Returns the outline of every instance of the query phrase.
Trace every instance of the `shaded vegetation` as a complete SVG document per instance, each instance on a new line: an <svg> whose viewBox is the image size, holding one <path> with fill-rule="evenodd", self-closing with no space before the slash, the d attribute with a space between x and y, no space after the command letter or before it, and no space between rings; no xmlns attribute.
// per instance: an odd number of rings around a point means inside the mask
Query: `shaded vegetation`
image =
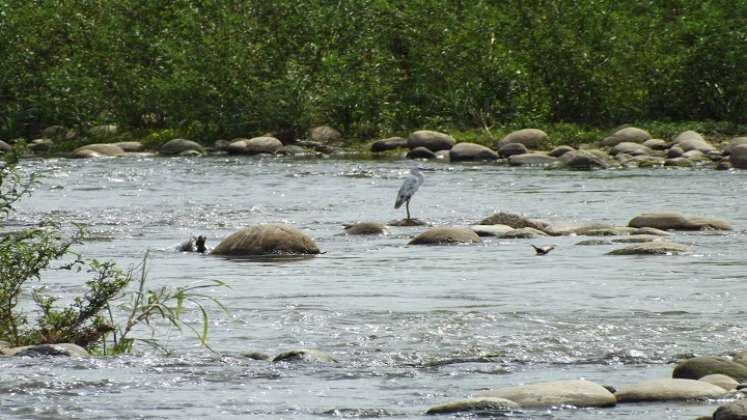
<svg viewBox="0 0 747 420"><path fill-rule="evenodd" d="M715 120L738 124L747 122L747 6L746 0L581 1L345 0L207 1L173 0L163 2L80 0L0 0L0 137L32 136L45 126L57 123L82 129L111 121L129 129L157 130L168 129L201 140L258 134L271 131L281 138L301 136L313 124L331 124L348 136L365 138L421 128L469 130L484 127L563 124L609 127L635 121Z"/></svg>

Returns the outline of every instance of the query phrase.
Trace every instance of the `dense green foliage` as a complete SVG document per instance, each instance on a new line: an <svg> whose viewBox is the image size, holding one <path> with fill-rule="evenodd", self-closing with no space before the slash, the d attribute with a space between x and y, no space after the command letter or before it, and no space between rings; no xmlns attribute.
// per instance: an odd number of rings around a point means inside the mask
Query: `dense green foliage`
<svg viewBox="0 0 747 420"><path fill-rule="evenodd" d="M194 137L214 138L274 131L280 137L300 135L312 124L326 123L337 127L350 137L367 137L423 127L469 128L510 124L574 123L613 126L623 122L659 120L716 120L744 123L747 119L747 6L746 0L676 0L654 1L610 0L446 0L230 0L109 1L101 0L0 0L0 137L30 136L47 124L83 127L112 121L129 128L170 128Z"/></svg>
<svg viewBox="0 0 747 420"><path fill-rule="evenodd" d="M6 225L15 203L30 192L38 176L22 177L17 167L18 158L24 144L19 144L14 151L4 156L0 155L0 339L11 346L63 343L74 343L93 351L112 354L132 351L134 342L140 341L159 349L166 349L155 334L152 323L162 320L181 330L184 325L195 333L202 345L206 345L208 330L207 312L201 302L210 301L225 309L216 299L204 293L205 288L225 285L219 281L174 288L146 289L145 259L140 269L140 274L137 278L133 271L125 273L112 262L86 261L71 248L85 237L83 227L78 227L71 234L53 220L42 220L37 226L10 230ZM78 271L85 269L91 278L85 282L85 292L66 305L60 305L57 297L49 294L44 290L43 273L51 269ZM186 302L201 314L201 330L181 322L181 316ZM137 327L144 324L151 327L151 335L135 337ZM137 284L137 290L127 290L131 284Z"/></svg>

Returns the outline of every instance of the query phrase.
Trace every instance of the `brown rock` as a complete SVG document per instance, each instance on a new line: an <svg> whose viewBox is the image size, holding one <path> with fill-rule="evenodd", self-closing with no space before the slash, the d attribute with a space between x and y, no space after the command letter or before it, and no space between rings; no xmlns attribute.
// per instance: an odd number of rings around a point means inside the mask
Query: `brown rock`
<svg viewBox="0 0 747 420"><path fill-rule="evenodd" d="M232 234L219 243L211 253L218 255L235 256L253 256L287 254L319 254L319 249L315 242L302 231L292 226L285 224L265 224L263 225L250 225Z"/></svg>
<svg viewBox="0 0 747 420"><path fill-rule="evenodd" d="M635 127L628 127L617 131L601 141L601 146L612 147L623 142L643 143L653 137L645 130Z"/></svg>
<svg viewBox="0 0 747 420"><path fill-rule="evenodd" d="M723 388L708 383L690 379L672 379L666 378L646 381L633 385L622 386L615 394L618 403L633 402L667 401L686 400L717 398L727 393Z"/></svg>
<svg viewBox="0 0 747 420"><path fill-rule="evenodd" d="M487 147L478 144L466 142L461 142L454 145L450 150L449 156L451 161L455 162L458 161L467 161L490 160L495 160L499 157L494 151Z"/></svg>
<svg viewBox="0 0 747 420"><path fill-rule="evenodd" d="M400 137L391 137L384 139L378 140L371 144L370 148L372 152L380 152L399 148L403 148L407 147L407 139Z"/></svg>
<svg viewBox="0 0 747 420"><path fill-rule="evenodd" d="M522 144L529 149L535 149L539 147L548 140L548 135L543 130L532 128L526 128L521 130L513 131L507 135L497 143L496 147L499 148L506 144L513 143L518 143Z"/></svg>
<svg viewBox="0 0 747 420"><path fill-rule="evenodd" d="M478 393L475 397L503 398L513 401L523 407L553 407L565 405L572 405L578 407L607 407L616 405L615 396L602 386L592 382L583 380L567 380L548 382L493 390Z"/></svg>
<svg viewBox="0 0 747 420"><path fill-rule="evenodd" d="M475 232L470 229L462 227L440 227L438 228L434 228L421 233L409 242L410 245L439 245L463 243L473 243L480 242L480 238Z"/></svg>
<svg viewBox="0 0 747 420"><path fill-rule="evenodd" d="M346 233L352 235L377 235L382 234L386 231L386 227L384 224L373 222L357 222L357 223L346 225L344 227Z"/></svg>
<svg viewBox="0 0 747 420"><path fill-rule="evenodd" d="M411 133L408 137L408 147L411 149L415 149L419 147L422 147L434 152L441 150L449 150L456 144L456 140L451 136L447 134L439 132L427 130L422 130Z"/></svg>

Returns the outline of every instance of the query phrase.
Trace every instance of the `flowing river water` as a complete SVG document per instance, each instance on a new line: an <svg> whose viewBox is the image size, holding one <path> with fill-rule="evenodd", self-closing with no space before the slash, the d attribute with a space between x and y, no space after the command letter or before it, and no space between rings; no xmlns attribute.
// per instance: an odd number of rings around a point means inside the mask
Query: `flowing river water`
<svg viewBox="0 0 747 420"><path fill-rule="evenodd" d="M222 419L243 418L292 419L376 418L421 419L428 407L488 389L543 381L582 378L618 387L643 380L671 376L672 362L686 354L723 354L746 347L747 249L747 172L688 169L636 169L572 172L490 165L430 163L425 182L412 201L413 215L434 225L468 225L501 210L554 222L600 221L623 225L639 213L663 208L726 219L735 227L731 232L677 232L673 240L693 245L686 255L647 257L605 255L612 246L576 246L579 236L500 240L485 238L481 244L453 246L407 246L408 240L424 228L392 227L386 236L345 236L341 225L363 219L384 222L404 217L404 209L392 209L397 190L413 163L408 161L303 160L223 156L200 158L139 157L85 160L26 160L24 170L43 170L48 174L33 195L22 202L11 223L25 226L52 212L65 223L85 223L92 239L75 249L98 260L112 259L125 268L139 263L148 249L149 287L181 286L217 278L231 286L210 291L231 310L231 317L210 305L209 344L215 353L200 347L196 338L159 326L161 341L174 351L166 356L144 348L136 355L84 359L0 358L0 416L19 419L116 418ZM308 259L251 261L175 252L174 246L194 234L207 235L209 247L246 224L289 222L311 234L325 254ZM620 404L616 408L527 410L512 415L517 418L591 419L595 418L690 419L713 412L719 402ZM257 351L272 354L301 347L328 351L339 363L274 363L241 357L244 352ZM68 300L83 291L84 275L52 269L44 275L48 291ZM530 243L557 246L548 256L536 257L530 247ZM200 315L190 310L185 321L197 327Z"/></svg>

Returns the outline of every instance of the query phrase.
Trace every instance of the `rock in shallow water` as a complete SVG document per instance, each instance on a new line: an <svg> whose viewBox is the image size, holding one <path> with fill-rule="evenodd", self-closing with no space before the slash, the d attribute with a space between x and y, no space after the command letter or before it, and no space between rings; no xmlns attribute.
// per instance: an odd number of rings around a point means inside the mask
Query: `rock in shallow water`
<svg viewBox="0 0 747 420"><path fill-rule="evenodd" d="M352 235L375 235L382 234L386 231L386 227L384 224L373 222L357 222L357 223L346 225L344 227L346 233Z"/></svg>
<svg viewBox="0 0 747 420"><path fill-rule="evenodd" d="M705 376L697 380L701 381L706 382L720 387L728 391L736 389L739 384L735 379L727 375L721 374L710 374Z"/></svg>
<svg viewBox="0 0 747 420"><path fill-rule="evenodd" d="M628 226L637 228L650 227L663 230L706 230L710 229L715 230L731 230L731 226L726 220L715 218L691 216L678 212L652 212L650 213L644 213L635 217L629 221Z"/></svg>
<svg viewBox="0 0 747 420"><path fill-rule="evenodd" d="M31 345L19 347L5 348L1 350L4 355L8 356L31 357L57 356L74 357L90 357L90 354L83 348L75 344L69 343L60 343L56 344Z"/></svg>
<svg viewBox="0 0 747 420"><path fill-rule="evenodd" d="M689 251L689 247L687 245L671 242L660 240L662 241L646 242L640 243L613 250L607 253L609 255L675 255Z"/></svg>
<svg viewBox="0 0 747 420"><path fill-rule="evenodd" d="M421 130L411 133L408 137L407 141L409 149L415 149L419 147L423 147L433 152L441 150L449 150L455 145L456 141L453 137L447 134L439 132L427 130Z"/></svg>
<svg viewBox="0 0 747 420"><path fill-rule="evenodd" d="M441 227L428 230L418 235L409 242L410 245L440 245L464 243L473 243L480 242L480 238L475 232L468 228L460 227Z"/></svg>
<svg viewBox="0 0 747 420"><path fill-rule="evenodd" d="M495 414L499 414L517 410L521 407L518 404L505 398L481 397L453 401L431 407L425 413L429 415L438 414L448 414L466 412L478 413L482 415Z"/></svg>
<svg viewBox="0 0 747 420"><path fill-rule="evenodd" d="M272 362L278 362L282 361L291 362L310 362L333 363L338 362L330 354L316 349L296 349L277 354L272 360Z"/></svg>
<svg viewBox="0 0 747 420"><path fill-rule="evenodd" d="M504 398L515 402L522 407L549 407L565 405L572 405L578 407L605 407L614 406L617 402L614 395L601 385L585 380L566 380L541 383L514 387L502 388L478 393L475 397L483 397Z"/></svg>
<svg viewBox="0 0 747 420"><path fill-rule="evenodd" d="M747 420L747 400L740 400L724 405L720 407L714 412L713 416L713 420Z"/></svg>
<svg viewBox="0 0 747 420"><path fill-rule="evenodd" d="M232 234L219 243L211 254L231 256L250 256L296 254L318 254L320 251L316 243L302 231L292 226L285 224L266 224L248 226Z"/></svg>
<svg viewBox="0 0 747 420"><path fill-rule="evenodd" d="M624 386L619 389L614 395L619 403L632 402L642 402L665 401L700 399L717 398L727 393L725 389L712 384L691 379L675 379L666 378L646 381L637 384Z"/></svg>
<svg viewBox="0 0 747 420"><path fill-rule="evenodd" d="M675 367L672 374L673 378L680 378L699 379L707 375L714 374L720 374L727 375L740 382L747 380L747 366L725 358L709 356L697 357L684 360L678 363Z"/></svg>
<svg viewBox="0 0 747 420"><path fill-rule="evenodd" d="M466 142L462 142L454 145L450 150L449 157L452 162L462 161L496 160L498 157L497 153L489 148L478 144Z"/></svg>

